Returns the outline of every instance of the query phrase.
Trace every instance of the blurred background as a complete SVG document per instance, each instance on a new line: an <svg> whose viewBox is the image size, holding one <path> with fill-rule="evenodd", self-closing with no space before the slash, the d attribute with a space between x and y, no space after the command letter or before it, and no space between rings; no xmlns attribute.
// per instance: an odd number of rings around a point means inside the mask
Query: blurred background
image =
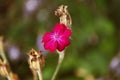
<svg viewBox="0 0 120 80"><path fill-rule="evenodd" d="M41 39L44 33L51 30L55 23L59 22L59 18L54 15L54 12L59 5L63 4L68 5L68 9L73 21L72 28L73 33L72 36L71 45L67 48L64 61L60 69L60 71L58 75L56 80L120 80L120 42L120 0L65 0L0 0L0 35L4 36L4 49L6 53L7 58L9 59L10 65L13 71L13 72L17 73L20 79L21 80L33 80L31 71L27 62L28 56L27 54L31 48L42 51L44 56L45 56L46 62L45 67L42 69L43 73L44 80L50 80L55 68L57 64L58 55L55 53L49 53L51 52L45 50L42 43L41 44ZM6 80L5 78L1 77L0 76L0 80Z"/></svg>

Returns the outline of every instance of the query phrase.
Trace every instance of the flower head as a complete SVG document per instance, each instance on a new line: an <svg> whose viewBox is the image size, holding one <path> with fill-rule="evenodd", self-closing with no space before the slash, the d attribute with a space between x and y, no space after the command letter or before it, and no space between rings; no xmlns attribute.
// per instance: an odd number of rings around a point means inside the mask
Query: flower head
<svg viewBox="0 0 120 80"><path fill-rule="evenodd" d="M63 51L65 48L66 47L70 44L69 37L70 37L72 33L70 29L69 29L63 24L57 23L54 27L52 32L49 32L45 33L44 37L43 35L43 40L42 41L44 44L44 46L46 50L51 50L49 51L54 52L56 49L60 51Z"/></svg>

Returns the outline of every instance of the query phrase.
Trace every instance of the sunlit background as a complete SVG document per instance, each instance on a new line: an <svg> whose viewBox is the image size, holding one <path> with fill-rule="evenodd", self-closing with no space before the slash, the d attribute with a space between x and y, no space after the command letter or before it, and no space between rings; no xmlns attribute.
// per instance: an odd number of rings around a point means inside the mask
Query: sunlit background
<svg viewBox="0 0 120 80"><path fill-rule="evenodd" d="M41 41L43 35L46 31L50 31L55 24L55 23L59 22L59 18L54 15L54 11L59 5L64 4L68 6L68 9L73 21L72 27L72 31L73 33L71 39L71 45L66 49L65 58L63 63L61 67L56 80L120 80L120 42L120 0L0 0L0 35L4 36L4 49L8 59L9 59L10 65L13 71L13 72L17 73L20 79L21 80L33 80L32 74L28 64L27 62L28 56L27 54L31 48L42 51L46 61L45 63L45 67L42 69L43 75L44 80L50 80L53 73L57 64L58 55L55 53L49 53L51 52L45 50ZM7 80L1 76L0 80Z"/></svg>

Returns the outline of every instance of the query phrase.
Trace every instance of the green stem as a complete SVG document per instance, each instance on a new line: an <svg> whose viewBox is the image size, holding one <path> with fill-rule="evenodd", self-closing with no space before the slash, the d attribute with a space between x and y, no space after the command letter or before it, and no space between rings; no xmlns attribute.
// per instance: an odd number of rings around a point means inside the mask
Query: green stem
<svg viewBox="0 0 120 80"><path fill-rule="evenodd" d="M55 71L53 75L51 80L55 80L56 77L61 65L64 58L64 51L61 52L57 51L59 55L58 63Z"/></svg>

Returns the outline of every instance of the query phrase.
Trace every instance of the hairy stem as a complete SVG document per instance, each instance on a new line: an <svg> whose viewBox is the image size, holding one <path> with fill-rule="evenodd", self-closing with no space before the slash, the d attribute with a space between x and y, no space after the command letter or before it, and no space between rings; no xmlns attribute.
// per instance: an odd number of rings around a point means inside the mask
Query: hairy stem
<svg viewBox="0 0 120 80"><path fill-rule="evenodd" d="M37 73L34 71L32 71L33 75L33 80L37 80Z"/></svg>
<svg viewBox="0 0 120 80"><path fill-rule="evenodd" d="M4 62L8 63L8 61L5 55L3 48L3 38L4 37L0 36L0 54L1 58L5 61Z"/></svg>
<svg viewBox="0 0 120 80"><path fill-rule="evenodd" d="M37 72L39 80L43 80L42 75L41 66L38 61L39 68Z"/></svg>
<svg viewBox="0 0 120 80"><path fill-rule="evenodd" d="M9 74L7 77L8 80L12 80Z"/></svg>
<svg viewBox="0 0 120 80"><path fill-rule="evenodd" d="M57 51L59 55L58 63L55 71L53 75L51 80L55 80L56 77L59 70L64 58L64 51L61 52Z"/></svg>
<svg viewBox="0 0 120 80"><path fill-rule="evenodd" d="M40 67L39 71L37 71L39 79L39 80L43 80L42 75L41 69Z"/></svg>

